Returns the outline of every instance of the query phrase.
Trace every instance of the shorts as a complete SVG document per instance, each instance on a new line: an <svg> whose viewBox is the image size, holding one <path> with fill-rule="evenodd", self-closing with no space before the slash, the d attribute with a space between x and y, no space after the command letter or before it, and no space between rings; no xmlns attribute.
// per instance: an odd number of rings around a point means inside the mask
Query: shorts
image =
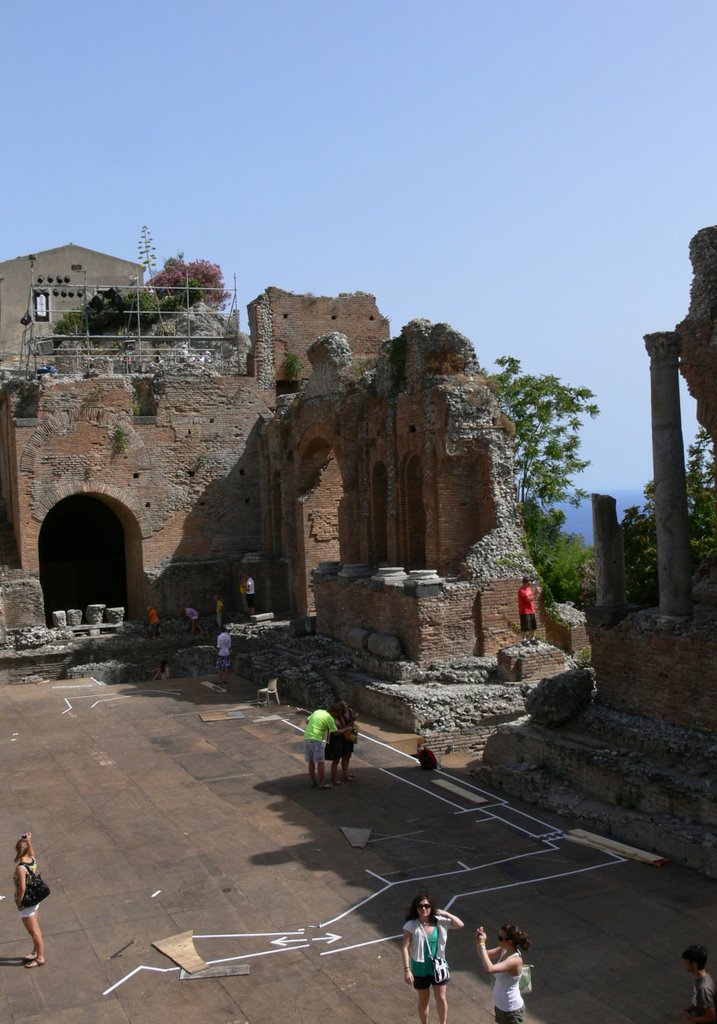
<svg viewBox="0 0 717 1024"><path fill-rule="evenodd" d="M429 989L432 985L439 987L447 985L449 979L438 983L435 982L432 973L431 975L417 976L414 975L413 986L415 990L422 990Z"/></svg>
<svg viewBox="0 0 717 1024"><path fill-rule="evenodd" d="M305 757L307 762L324 762L325 758L324 749L324 744L323 740L304 739L304 743Z"/></svg>
<svg viewBox="0 0 717 1024"><path fill-rule="evenodd" d="M524 1007L513 1011L504 1011L494 1006L496 1024L523 1024L524 1020Z"/></svg>
<svg viewBox="0 0 717 1024"><path fill-rule="evenodd" d="M534 613L527 614L520 614L520 627L522 632L536 631L537 627L536 617Z"/></svg>
<svg viewBox="0 0 717 1024"><path fill-rule="evenodd" d="M28 918L34 915L38 911L39 904L26 907L19 908L19 913L22 918Z"/></svg>
<svg viewBox="0 0 717 1024"><path fill-rule="evenodd" d="M230 657L221 656L217 656L215 666L219 670L224 669L228 669L230 666Z"/></svg>

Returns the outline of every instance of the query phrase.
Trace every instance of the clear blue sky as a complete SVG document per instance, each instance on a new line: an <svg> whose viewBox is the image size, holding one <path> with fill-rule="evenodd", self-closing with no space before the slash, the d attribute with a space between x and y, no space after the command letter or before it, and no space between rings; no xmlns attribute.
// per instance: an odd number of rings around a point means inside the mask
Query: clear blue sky
<svg viewBox="0 0 717 1024"><path fill-rule="evenodd" d="M360 290L374 292L395 333L414 316L448 322L471 338L486 370L501 353L515 355L530 373L548 372L593 389L603 414L584 429L584 451L593 464L578 482L590 491L640 487L650 478L649 375L642 334L672 329L687 311L691 275L687 243L698 229L716 222L717 134L714 129L717 5L713 0L360 0L159 0L23 4L13 0L3 11L3 173L0 260L72 241L134 260L141 226L149 224L161 259L176 253L220 262L229 281L236 272L241 308L268 285L323 294ZM695 434L693 402L684 396L685 441Z"/></svg>

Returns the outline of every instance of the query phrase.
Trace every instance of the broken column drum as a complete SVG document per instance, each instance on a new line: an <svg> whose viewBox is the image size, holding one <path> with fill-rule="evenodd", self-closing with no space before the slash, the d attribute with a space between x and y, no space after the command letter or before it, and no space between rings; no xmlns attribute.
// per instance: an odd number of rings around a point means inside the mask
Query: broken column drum
<svg viewBox="0 0 717 1024"><path fill-rule="evenodd" d="M659 597L660 612L666 616L683 617L692 614L691 577L692 573L682 431L681 424L678 365L681 351L681 336L676 332L660 332L643 336L650 358L653 464L655 494L654 498L657 542Z"/></svg>

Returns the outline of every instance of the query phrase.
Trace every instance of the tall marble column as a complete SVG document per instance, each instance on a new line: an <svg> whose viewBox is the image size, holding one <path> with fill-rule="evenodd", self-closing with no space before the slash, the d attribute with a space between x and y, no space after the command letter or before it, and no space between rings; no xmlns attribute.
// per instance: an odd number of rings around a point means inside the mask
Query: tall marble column
<svg viewBox="0 0 717 1024"><path fill-rule="evenodd" d="M650 359L653 463L660 613L675 617L689 616L692 612L691 561L683 443L681 424L678 363L681 350L681 338L677 332L661 332L643 336Z"/></svg>

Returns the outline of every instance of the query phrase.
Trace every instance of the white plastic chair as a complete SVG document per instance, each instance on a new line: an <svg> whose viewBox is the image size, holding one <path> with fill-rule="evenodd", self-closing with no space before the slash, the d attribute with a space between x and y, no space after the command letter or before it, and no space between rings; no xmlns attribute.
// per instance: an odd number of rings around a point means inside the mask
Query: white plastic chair
<svg viewBox="0 0 717 1024"><path fill-rule="evenodd" d="M278 691L278 678L274 678L269 680L267 687L258 689L257 700L260 700L263 694L267 706L269 705L271 696L274 696L277 704L280 704L280 699Z"/></svg>

